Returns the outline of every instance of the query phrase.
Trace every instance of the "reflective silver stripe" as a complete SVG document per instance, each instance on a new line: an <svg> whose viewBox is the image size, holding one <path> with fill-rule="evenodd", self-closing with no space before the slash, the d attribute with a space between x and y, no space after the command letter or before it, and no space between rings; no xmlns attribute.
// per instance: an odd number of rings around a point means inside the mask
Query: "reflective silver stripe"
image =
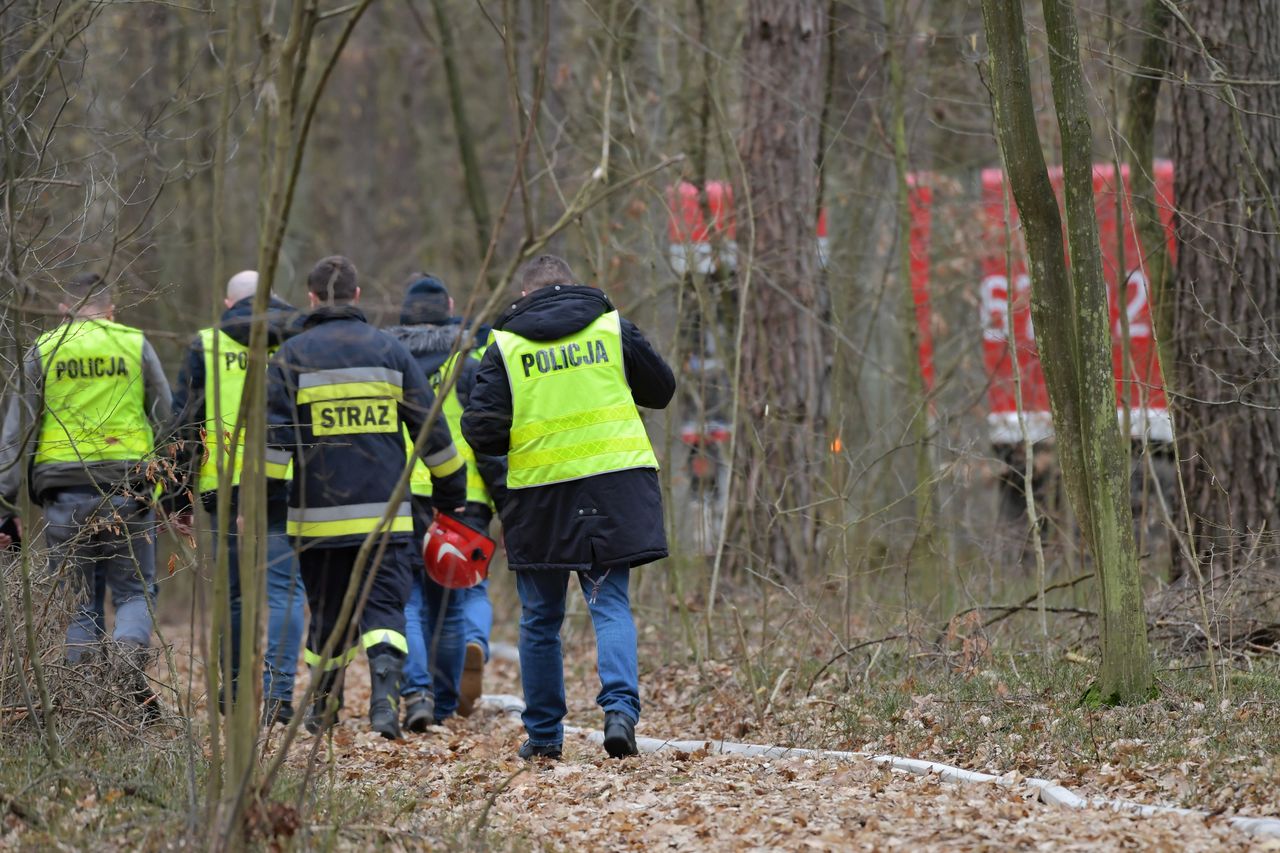
<svg viewBox="0 0 1280 853"><path fill-rule="evenodd" d="M356 519L374 519L382 517L386 502L327 507L288 508L288 522L319 522L340 521ZM395 517L412 516L411 503L404 501L400 505Z"/></svg>
<svg viewBox="0 0 1280 853"><path fill-rule="evenodd" d="M455 445L451 443L448 447L435 453L428 455L425 459L426 465L430 468L435 467L453 458L459 454Z"/></svg>
<svg viewBox="0 0 1280 853"><path fill-rule="evenodd" d="M292 460L292 455L290 451L276 449L268 447L265 452L265 459L268 464L286 465Z"/></svg>
<svg viewBox="0 0 1280 853"><path fill-rule="evenodd" d="M310 371L299 375L299 388L305 388L357 382L384 382L403 387L403 374L399 371L385 367L345 367Z"/></svg>

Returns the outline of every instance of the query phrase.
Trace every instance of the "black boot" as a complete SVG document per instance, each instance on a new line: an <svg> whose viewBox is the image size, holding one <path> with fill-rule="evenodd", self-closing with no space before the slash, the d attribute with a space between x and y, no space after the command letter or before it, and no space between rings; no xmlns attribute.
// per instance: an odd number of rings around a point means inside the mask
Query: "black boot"
<svg viewBox="0 0 1280 853"><path fill-rule="evenodd" d="M319 676L319 681L313 703L304 723L308 732L316 736L332 727L337 722L338 714L343 705L343 689L336 685L345 668L336 668L322 672ZM316 678L316 671L313 667L312 678Z"/></svg>
<svg viewBox="0 0 1280 853"><path fill-rule="evenodd" d="M371 683L370 706L370 721L372 729L388 739L397 740L401 738L398 709L400 684L402 669L402 656L393 652L382 652L370 656L369 663Z"/></svg>
<svg viewBox="0 0 1280 853"><path fill-rule="evenodd" d="M162 715L160 698L154 689L146 671L151 656L145 648L127 651L124 656L124 664L123 683L124 691L131 701L140 708L143 723L148 724L158 721Z"/></svg>
<svg viewBox="0 0 1280 853"><path fill-rule="evenodd" d="M424 732L434 721L434 701L431 694L423 692L415 692L402 697L404 704L404 726L408 731L418 733Z"/></svg>
<svg viewBox="0 0 1280 853"><path fill-rule="evenodd" d="M634 731L635 723L624 713L615 711L605 713L604 736L604 746L610 757L619 758L637 755L638 751Z"/></svg>
<svg viewBox="0 0 1280 853"><path fill-rule="evenodd" d="M294 716L294 709L290 700L280 699L269 697L265 699L262 718L264 727L269 728L276 722L286 726L291 722Z"/></svg>
<svg viewBox="0 0 1280 853"><path fill-rule="evenodd" d="M526 740L519 750L518 754L520 758L527 761L536 758L546 758L552 760L560 760L562 753L562 749L561 745L534 745L530 741Z"/></svg>

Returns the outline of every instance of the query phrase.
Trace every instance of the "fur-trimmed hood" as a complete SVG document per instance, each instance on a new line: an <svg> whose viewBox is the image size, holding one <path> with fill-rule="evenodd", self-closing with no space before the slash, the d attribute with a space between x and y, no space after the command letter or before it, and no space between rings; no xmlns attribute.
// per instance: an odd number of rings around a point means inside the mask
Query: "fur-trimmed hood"
<svg viewBox="0 0 1280 853"><path fill-rule="evenodd" d="M397 326L386 329L387 333L402 343L419 363L428 376L436 372L454 350L459 339L465 330L461 324L436 325L431 324Z"/></svg>
<svg viewBox="0 0 1280 853"><path fill-rule="evenodd" d="M426 324L420 325L389 327L386 331L406 346L413 355L417 356L441 353L447 356L454 348L464 329L460 324L439 325Z"/></svg>

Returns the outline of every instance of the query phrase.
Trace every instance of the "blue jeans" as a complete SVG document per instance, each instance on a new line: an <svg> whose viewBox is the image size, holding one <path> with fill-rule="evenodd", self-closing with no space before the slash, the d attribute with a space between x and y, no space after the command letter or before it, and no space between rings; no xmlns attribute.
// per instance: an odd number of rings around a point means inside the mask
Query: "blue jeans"
<svg viewBox="0 0 1280 853"><path fill-rule="evenodd" d="M54 568L64 572L74 594L78 596L76 612L67 631L66 658L73 663L82 659L105 634L105 594L110 590L115 610L114 639L119 643L147 648L153 628L151 609L155 594L155 534L154 513L150 506L128 495L103 495L88 487L59 490L50 496L43 508L47 524L45 534Z"/></svg>
<svg viewBox="0 0 1280 853"><path fill-rule="evenodd" d="M268 562L266 582L268 613L268 636L263 678L264 698L292 701L298 658L305 624L304 604L306 597L295 553L286 531L286 517L268 519L267 558ZM239 676L242 597L240 581L238 535L233 533L229 537L228 565L229 601L232 655L231 676L233 681ZM210 526L217 547L217 511L210 513ZM231 513L233 524L239 507L233 502Z"/></svg>
<svg viewBox="0 0 1280 853"><path fill-rule="evenodd" d="M401 691L402 695L431 692L434 699L434 715L437 722L451 716L457 710L459 684L463 667L465 650L463 607L463 597L458 590L448 590L431 580L422 569L418 568L408 604L405 609L406 637L409 649L405 663Z"/></svg>
<svg viewBox="0 0 1280 853"><path fill-rule="evenodd" d="M487 578L475 586L456 592L462 600L464 640L465 644L476 643L482 647L485 661L489 660L489 641L493 620L493 610L488 595L488 580Z"/></svg>
<svg viewBox="0 0 1280 853"><path fill-rule="evenodd" d="M567 711L560 632L563 620L570 571L516 571L518 591L522 606L519 640L521 675L526 707L522 717L530 742L536 746L557 746L563 742L563 719ZM638 722L640 711L636 630L629 603L629 568L616 568L577 573L587 603L596 636L598 673L602 687L595 701L606 712L619 711Z"/></svg>

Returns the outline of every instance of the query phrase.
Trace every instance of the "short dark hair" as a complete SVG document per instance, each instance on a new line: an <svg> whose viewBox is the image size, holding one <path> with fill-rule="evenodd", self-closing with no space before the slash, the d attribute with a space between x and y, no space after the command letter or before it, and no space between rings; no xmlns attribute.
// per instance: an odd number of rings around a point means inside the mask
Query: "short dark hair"
<svg viewBox="0 0 1280 853"><path fill-rule="evenodd" d="M532 292L541 288L557 284L575 284L574 276L567 262L558 256L550 254L544 254L531 259L522 266L519 273L519 288L526 292Z"/></svg>
<svg viewBox="0 0 1280 853"><path fill-rule="evenodd" d="M348 302L355 298L357 286L357 272L353 263L342 255L333 255L320 260L309 273L307 281L308 290L323 302Z"/></svg>
<svg viewBox="0 0 1280 853"><path fill-rule="evenodd" d="M65 304L74 310L84 307L106 307L113 303L112 288L101 275L95 272L83 272L69 279L63 286Z"/></svg>

